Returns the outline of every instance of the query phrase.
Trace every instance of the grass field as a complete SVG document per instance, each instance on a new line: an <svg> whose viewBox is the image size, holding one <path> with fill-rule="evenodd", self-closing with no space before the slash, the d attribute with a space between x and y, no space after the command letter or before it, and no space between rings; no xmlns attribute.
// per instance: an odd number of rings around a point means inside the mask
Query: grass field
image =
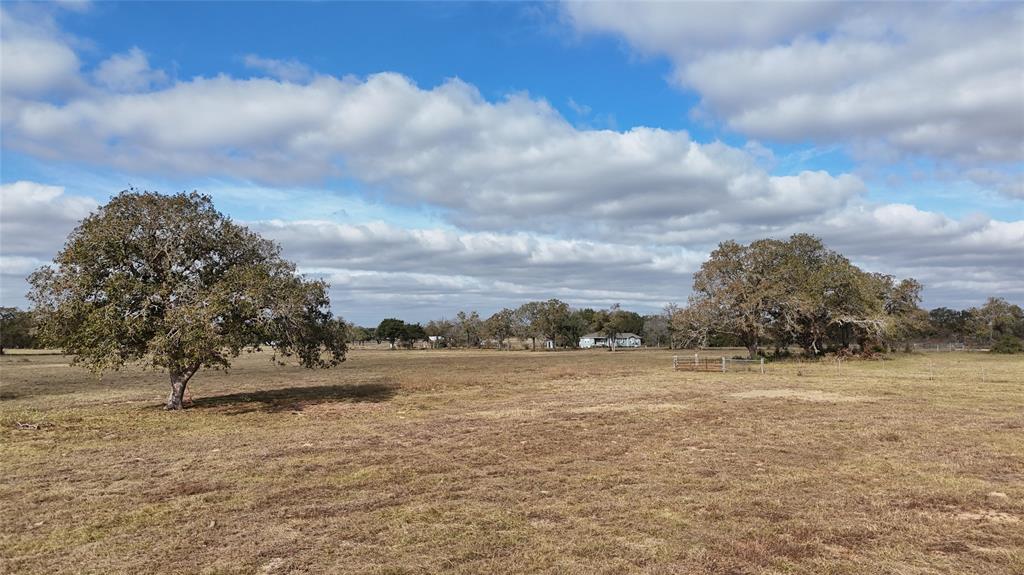
<svg viewBox="0 0 1024 575"><path fill-rule="evenodd" d="M1024 573L1024 358L956 353L907 356L891 361L771 365L768 373L673 373L670 351L582 352L356 351L342 367L322 372L275 366L264 357L244 357L227 373L203 372L194 379L194 407L179 414L160 410L168 386L163 374L128 370L98 380L56 356L0 357L1 573L857 573Z"/></svg>

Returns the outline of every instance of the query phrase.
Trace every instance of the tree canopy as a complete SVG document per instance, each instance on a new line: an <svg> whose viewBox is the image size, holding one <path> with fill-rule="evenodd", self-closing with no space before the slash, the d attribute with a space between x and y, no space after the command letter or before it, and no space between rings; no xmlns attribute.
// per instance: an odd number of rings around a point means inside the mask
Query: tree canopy
<svg viewBox="0 0 1024 575"><path fill-rule="evenodd" d="M677 313L673 327L694 342L706 342L710 332L730 334L754 356L761 345L769 341L780 347L797 344L810 354L818 354L828 347L847 347L854 341L864 347L870 342L889 345L893 340L907 337L923 326L924 312L918 308L921 285L911 278L897 282L890 276L864 272L840 254L827 248L817 237L799 233L788 240L763 239L744 245L731 241L721 243L694 277L693 292L688 308Z"/></svg>
<svg viewBox="0 0 1024 575"><path fill-rule="evenodd" d="M35 328L31 313L12 307L0 307L0 354L4 353L7 348L30 348L36 346Z"/></svg>
<svg viewBox="0 0 1024 575"><path fill-rule="evenodd" d="M39 319L39 336L44 344L63 348L77 363L99 372L134 362L169 371L172 388L166 407L180 410L186 385L199 368L227 367L243 350L269 346L276 350L275 357L292 357L305 367L331 367L345 360L346 326L332 317L325 282L302 279L292 263L281 257L280 247L232 221L214 208L211 197L194 192L171 195L125 190L80 223L50 266L42 267L30 276L31 298Z"/></svg>
<svg viewBox="0 0 1024 575"><path fill-rule="evenodd" d="M377 338L388 341L393 350L398 342L407 346L411 346L417 341L428 339L428 333L421 324L417 323L410 324L395 318L388 318L381 321L375 332Z"/></svg>

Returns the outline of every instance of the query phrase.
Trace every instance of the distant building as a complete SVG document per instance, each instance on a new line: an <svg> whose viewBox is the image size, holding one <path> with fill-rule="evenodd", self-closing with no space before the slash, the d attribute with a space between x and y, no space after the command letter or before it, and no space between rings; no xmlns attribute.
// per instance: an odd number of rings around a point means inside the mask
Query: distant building
<svg viewBox="0 0 1024 575"><path fill-rule="evenodd" d="M594 332L580 337L579 344L579 348L609 347L609 341L605 334ZM616 333L614 341L614 347L619 348L637 348L641 346L642 338L636 334L630 333Z"/></svg>

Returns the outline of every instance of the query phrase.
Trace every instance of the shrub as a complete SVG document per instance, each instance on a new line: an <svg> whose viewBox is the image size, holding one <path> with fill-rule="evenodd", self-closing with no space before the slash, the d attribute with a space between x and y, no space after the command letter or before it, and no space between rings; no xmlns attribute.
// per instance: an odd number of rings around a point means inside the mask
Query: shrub
<svg viewBox="0 0 1024 575"><path fill-rule="evenodd" d="M1024 352L1024 343L1021 339L1009 334L1005 334L992 345L990 351L993 353L1012 354Z"/></svg>

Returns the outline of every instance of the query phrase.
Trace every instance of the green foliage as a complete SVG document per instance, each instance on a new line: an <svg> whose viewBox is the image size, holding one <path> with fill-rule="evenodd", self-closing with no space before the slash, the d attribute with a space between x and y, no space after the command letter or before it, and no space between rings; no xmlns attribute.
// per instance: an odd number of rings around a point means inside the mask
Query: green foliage
<svg viewBox="0 0 1024 575"><path fill-rule="evenodd" d="M569 314L564 317L558 328L559 337L557 341L561 345L573 348L578 348L580 338L590 330L590 318L592 318L593 310L572 310Z"/></svg>
<svg viewBox="0 0 1024 575"><path fill-rule="evenodd" d="M536 338L540 336L540 327L543 302L535 301L525 303L516 309L514 318L513 327L514 335L522 339L531 339L533 342L532 348L536 349Z"/></svg>
<svg viewBox="0 0 1024 575"><path fill-rule="evenodd" d="M491 316L483 323L482 330L483 337L494 340L499 348L505 347L506 340L514 335L516 315L514 310L504 308Z"/></svg>
<svg viewBox="0 0 1024 575"><path fill-rule="evenodd" d="M458 342L467 347L476 347L480 345L483 328L483 322L476 311L472 311L468 313L464 311L459 311L456 315L454 323L454 334Z"/></svg>
<svg viewBox="0 0 1024 575"><path fill-rule="evenodd" d="M168 407L180 407L180 396L189 378L201 367L225 367L244 350L267 345L276 349L275 357L294 357L305 367L331 367L345 360L346 326L331 315L325 282L305 280L296 273L294 265L281 257L279 247L218 213L209 197L197 193L169 195L131 190L123 192L80 223L52 264L30 275L31 298L39 318L39 337L45 345L63 348L78 363L98 372L134 362L169 371L174 389Z"/></svg>
<svg viewBox="0 0 1024 575"><path fill-rule="evenodd" d="M944 307L940 307L931 310L928 314L928 336L937 338L965 342L969 335L968 328L972 321L972 315L970 310L955 310Z"/></svg>
<svg viewBox="0 0 1024 575"><path fill-rule="evenodd" d="M376 330L376 337L382 340L388 341L393 347L396 342L404 338L406 333L406 325L404 321L396 318L388 318L381 321Z"/></svg>
<svg viewBox="0 0 1024 575"><path fill-rule="evenodd" d="M348 330L348 342L365 342L372 339L372 329L366 328L352 324L347 326Z"/></svg>
<svg viewBox="0 0 1024 575"><path fill-rule="evenodd" d="M22 311L12 307L0 307L0 355L8 348L32 348L36 346L35 328L32 314L26 311Z"/></svg>
<svg viewBox="0 0 1024 575"><path fill-rule="evenodd" d="M639 334L643 332L643 318L639 314L621 309L620 304L613 304L610 308L595 312L591 322L591 330L602 334L610 343L609 350L614 349L616 334L623 333L632 333Z"/></svg>
<svg viewBox="0 0 1024 575"><path fill-rule="evenodd" d="M560 339L561 331L566 326L566 322L570 315L570 308L568 304L557 299L551 299L544 302L537 302L536 313L534 317L534 329L537 335L546 340L551 340L556 342Z"/></svg>
<svg viewBox="0 0 1024 575"><path fill-rule="evenodd" d="M992 347L998 342L1008 336L1019 338L1024 338L1024 310L1019 306L1011 304L1004 299L992 297L988 299L982 307L970 310L972 320L969 329L976 340Z"/></svg>
<svg viewBox="0 0 1024 575"><path fill-rule="evenodd" d="M418 323L414 324L407 324L402 320L394 318L388 318L381 322L375 331L375 337L389 342L393 349L398 342L410 348L416 341L427 340L428 334L424 327Z"/></svg>
<svg viewBox="0 0 1024 575"><path fill-rule="evenodd" d="M1024 353L1024 340L1010 334L1004 334L991 346L990 350L992 353L1009 354Z"/></svg>
<svg viewBox="0 0 1024 575"><path fill-rule="evenodd" d="M410 344L427 339L427 335L422 325L418 323L413 324L406 324L406 329L402 339Z"/></svg>

